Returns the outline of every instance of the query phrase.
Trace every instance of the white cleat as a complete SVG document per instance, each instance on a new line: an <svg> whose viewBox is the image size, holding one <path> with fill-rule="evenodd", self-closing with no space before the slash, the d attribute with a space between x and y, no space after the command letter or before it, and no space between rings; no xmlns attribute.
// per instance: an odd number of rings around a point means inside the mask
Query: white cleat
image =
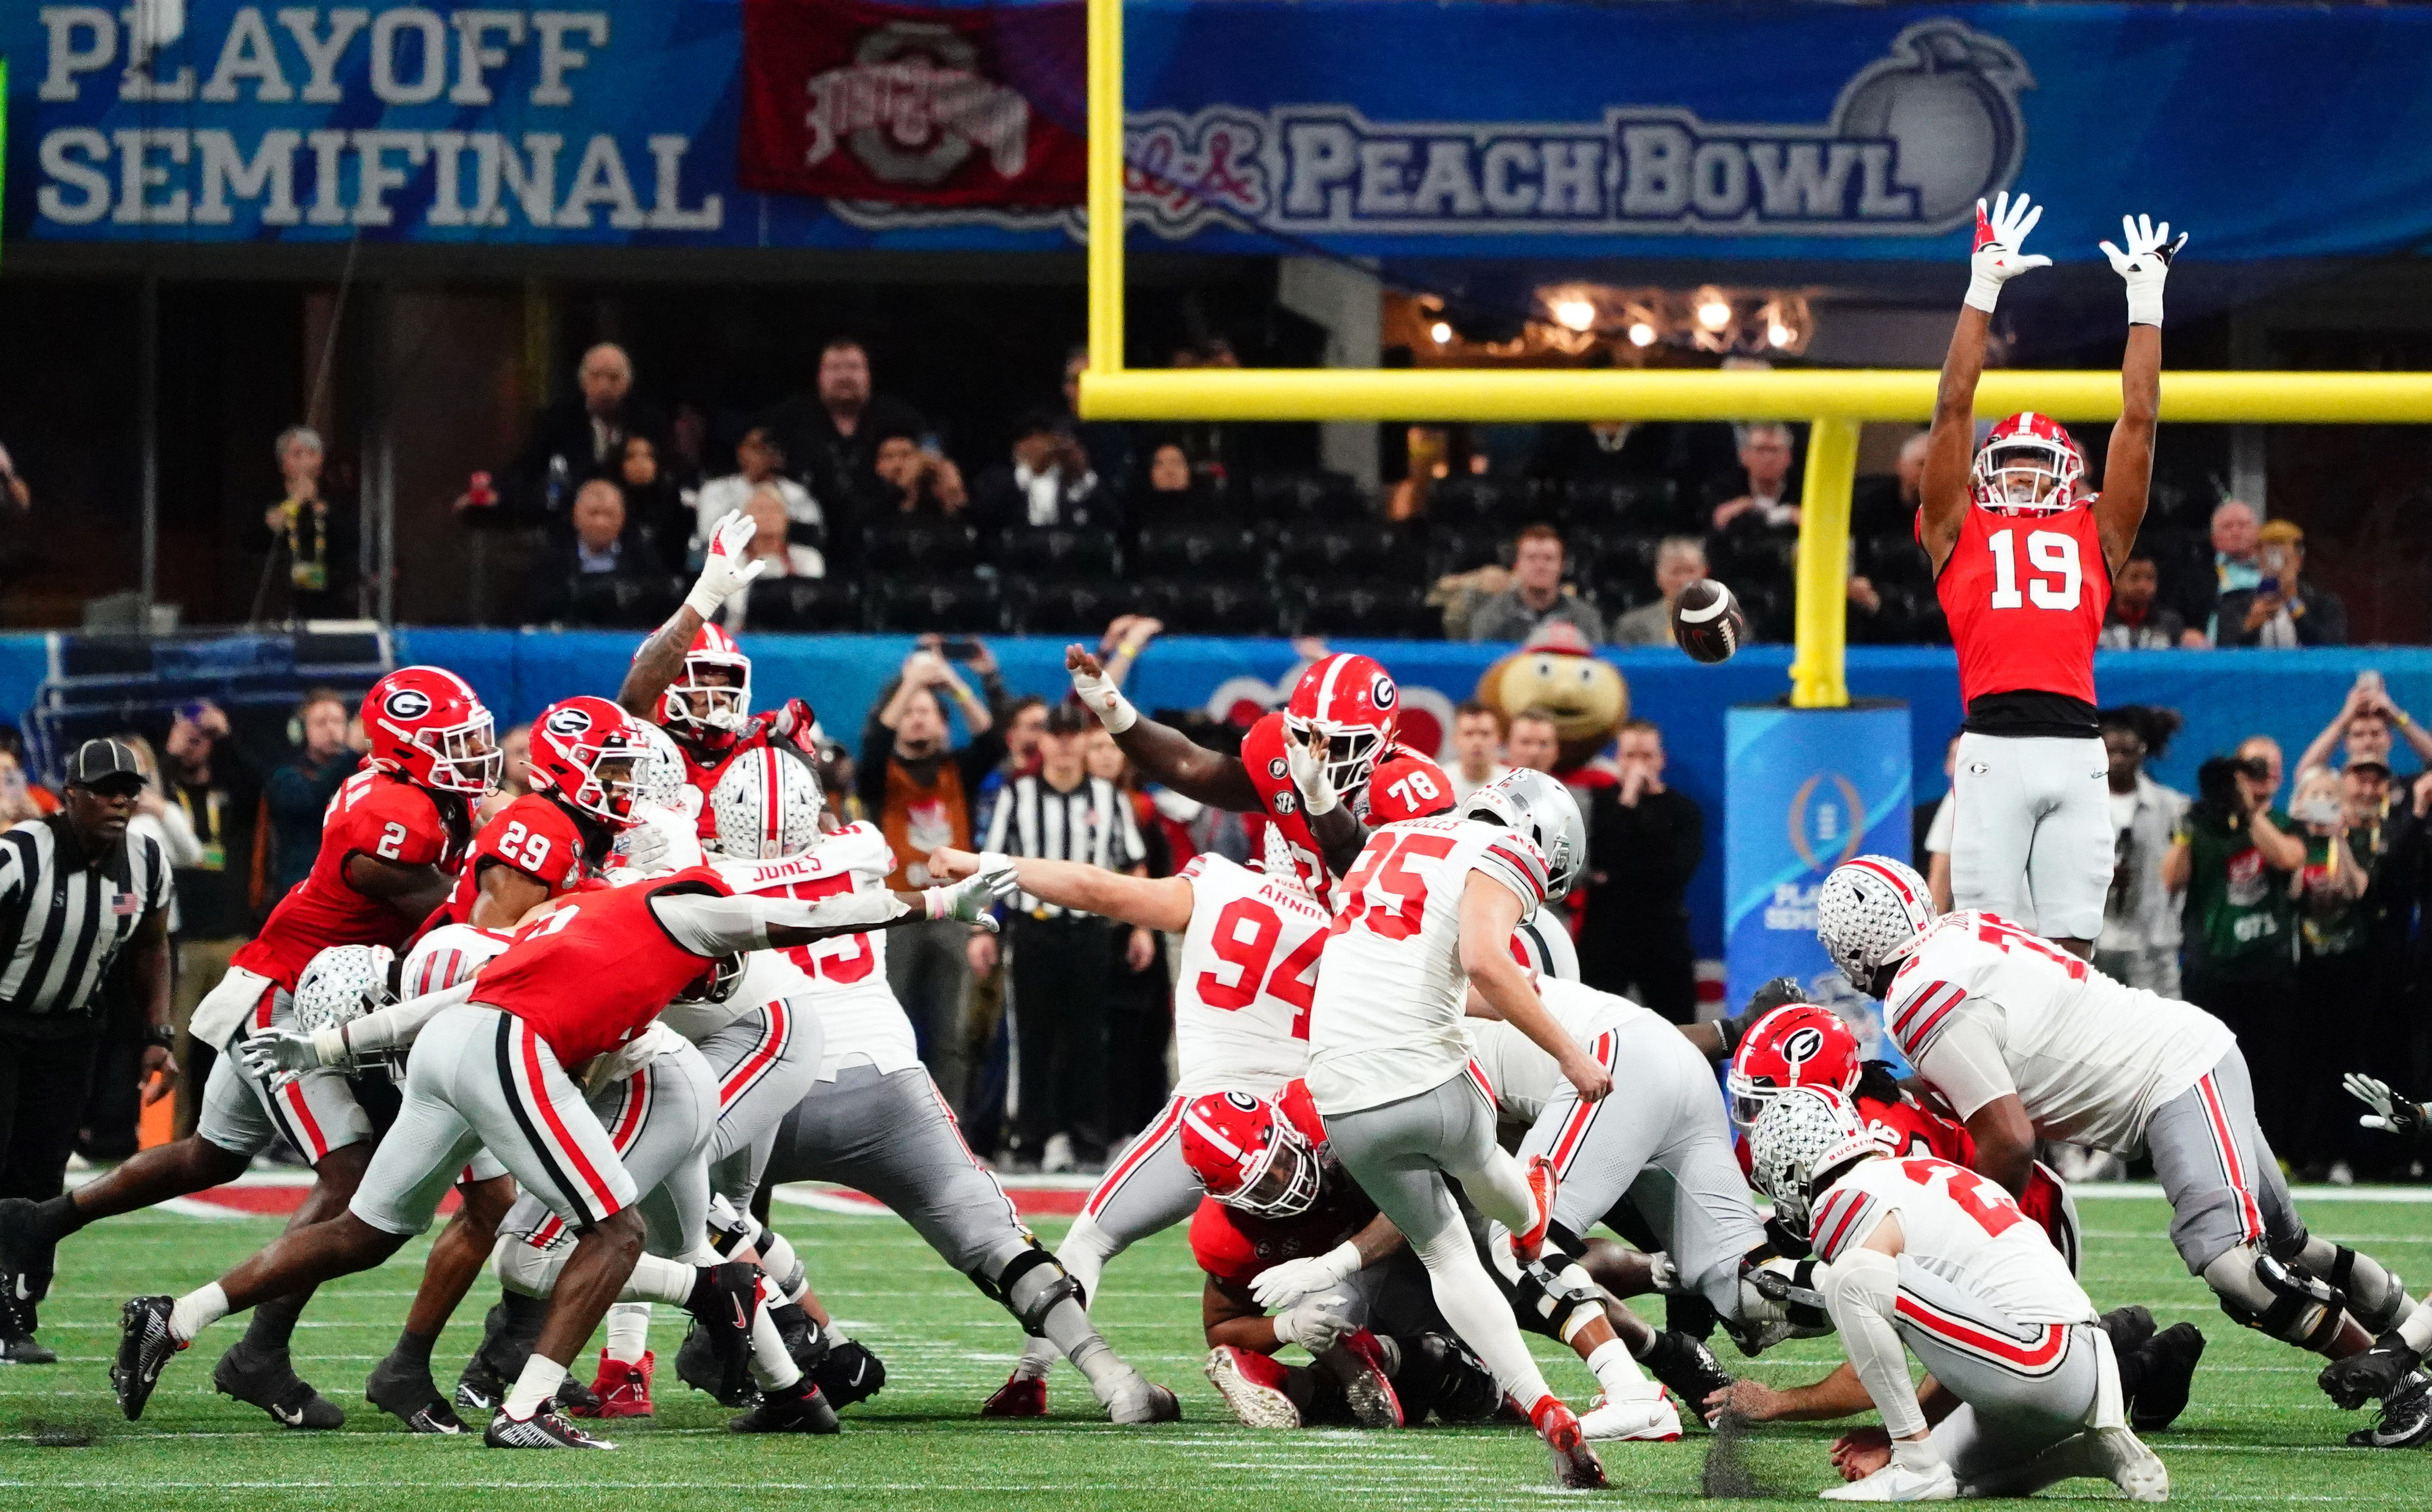
<svg viewBox="0 0 2432 1512"><path fill-rule="evenodd" d="M1257 1429L1285 1430L1301 1428L1301 1415L1285 1389L1285 1368L1268 1356L1236 1347L1224 1346L1212 1350L1205 1368L1206 1375L1243 1425Z"/></svg>
<svg viewBox="0 0 2432 1512"><path fill-rule="evenodd" d="M1894 1462L1861 1479L1826 1489L1819 1494L1822 1499L1865 1502L1908 1502L1951 1500L1959 1494L1955 1477L1947 1463L1938 1463L1928 1470L1917 1470Z"/></svg>
<svg viewBox="0 0 2432 1512"><path fill-rule="evenodd" d="M1124 1425L1140 1425L1178 1420L1181 1415L1178 1400L1171 1390L1149 1381L1135 1370L1129 1380L1110 1393L1105 1403L1112 1422Z"/></svg>
<svg viewBox="0 0 2432 1512"><path fill-rule="evenodd" d="M1667 1392L1660 1391L1655 1396L1616 1402L1601 1397L1595 1407L1578 1420L1585 1438L1594 1442L1634 1440L1670 1442L1682 1436L1680 1416Z"/></svg>

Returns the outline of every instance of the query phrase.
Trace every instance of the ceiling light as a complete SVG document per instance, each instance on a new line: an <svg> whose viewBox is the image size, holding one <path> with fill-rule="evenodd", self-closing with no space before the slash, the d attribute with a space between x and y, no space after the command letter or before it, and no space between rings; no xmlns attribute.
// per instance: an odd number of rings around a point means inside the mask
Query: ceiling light
<svg viewBox="0 0 2432 1512"><path fill-rule="evenodd" d="M1630 325L1626 333L1631 345L1644 348L1654 344L1659 337L1655 326L1642 319Z"/></svg>
<svg viewBox="0 0 2432 1512"><path fill-rule="evenodd" d="M1731 322L1732 307L1719 296L1711 296L1700 299L1696 308L1696 316L1700 326L1709 331L1719 331Z"/></svg>
<svg viewBox="0 0 2432 1512"><path fill-rule="evenodd" d="M1450 325L1443 321L1438 321L1431 324L1427 330L1432 341L1439 346L1448 344L1453 338L1454 333Z"/></svg>
<svg viewBox="0 0 2432 1512"><path fill-rule="evenodd" d="M1556 301L1551 309L1557 322L1570 330L1583 332L1592 328L1596 323L1597 310L1592 302L1584 298L1574 297Z"/></svg>

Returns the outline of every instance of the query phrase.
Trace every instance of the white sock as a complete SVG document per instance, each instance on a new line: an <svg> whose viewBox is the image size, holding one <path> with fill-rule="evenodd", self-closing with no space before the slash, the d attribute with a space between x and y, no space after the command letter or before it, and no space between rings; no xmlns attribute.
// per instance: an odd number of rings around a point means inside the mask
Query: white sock
<svg viewBox="0 0 2432 1512"><path fill-rule="evenodd" d="M2432 1305L2423 1305L2414 1309L2399 1323L2397 1331L2407 1345L2421 1352L2432 1351Z"/></svg>
<svg viewBox="0 0 2432 1512"><path fill-rule="evenodd" d="M1530 1407L1551 1393L1522 1336L1509 1305L1477 1256L1465 1227L1455 1220L1419 1249L1440 1310L1457 1336L1470 1344L1506 1394Z"/></svg>
<svg viewBox="0 0 2432 1512"><path fill-rule="evenodd" d="M1616 1337L1593 1350L1585 1358L1586 1366L1597 1379L1609 1401L1616 1402L1647 1398L1655 1394L1651 1385L1630 1357L1625 1345Z"/></svg>
<svg viewBox="0 0 2432 1512"><path fill-rule="evenodd" d="M172 1336L181 1343L191 1342L200 1331L226 1317L230 1309L225 1291L219 1284L212 1283L176 1300L168 1324Z"/></svg>
<svg viewBox="0 0 2432 1512"><path fill-rule="evenodd" d="M628 1365L637 1365L648 1351L648 1336L652 1315L649 1302L621 1302L611 1306L605 1319L605 1353L611 1361Z"/></svg>
<svg viewBox="0 0 2432 1512"><path fill-rule="evenodd" d="M567 1375L567 1368L535 1352L528 1359L520 1375L501 1406L511 1419L527 1421L550 1401Z"/></svg>
<svg viewBox="0 0 2432 1512"><path fill-rule="evenodd" d="M850 1338L835 1321L831 1320L822 1326L822 1336L831 1349L852 1342Z"/></svg>
<svg viewBox="0 0 2432 1512"><path fill-rule="evenodd" d="M758 1252L760 1268L775 1284L777 1301L799 1302L800 1293L808 1290L804 1268L788 1241L780 1234L766 1234Z"/></svg>
<svg viewBox="0 0 2432 1512"><path fill-rule="evenodd" d="M620 1303L662 1302L681 1306L689 1300L697 1279L695 1268L678 1261L645 1253L639 1257L620 1294Z"/></svg>
<svg viewBox="0 0 2432 1512"><path fill-rule="evenodd" d="M802 1372L784 1345L781 1333L769 1316L764 1285L762 1305L755 1305L751 1331L751 1375L764 1391L781 1390L792 1386L802 1379Z"/></svg>

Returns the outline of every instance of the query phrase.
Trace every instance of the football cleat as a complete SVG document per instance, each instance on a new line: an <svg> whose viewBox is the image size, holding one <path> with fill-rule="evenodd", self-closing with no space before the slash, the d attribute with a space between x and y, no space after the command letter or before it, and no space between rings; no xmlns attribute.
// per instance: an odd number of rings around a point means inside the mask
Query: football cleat
<svg viewBox="0 0 2432 1512"><path fill-rule="evenodd" d="M573 1416L597 1419L647 1418L654 1415L650 1391L655 1354L647 1351L639 1362L629 1363L612 1360L603 1347L595 1379L590 1387L595 1403L566 1408Z"/></svg>
<svg viewBox="0 0 2432 1512"><path fill-rule="evenodd" d="M1586 1439L1596 1442L1625 1440L1672 1442L1681 1437L1681 1420L1667 1393L1659 1387L1656 1396L1614 1402L1600 1396L1590 1412L1578 1420Z"/></svg>
<svg viewBox="0 0 2432 1512"><path fill-rule="evenodd" d="M2375 1399L2385 1399L2400 1389L2404 1383L2422 1365L2422 1356L2394 1332L2383 1335L2372 1347L2327 1365L2318 1375L2318 1385L2341 1409L2354 1410Z"/></svg>
<svg viewBox="0 0 2432 1512"><path fill-rule="evenodd" d="M1233 1346L1222 1346L1212 1350L1205 1368L1205 1374L1244 1426L1259 1429L1295 1429L1302 1426L1301 1414L1286 1391L1287 1369L1270 1356Z"/></svg>
<svg viewBox="0 0 2432 1512"><path fill-rule="evenodd" d="M1364 1327L1344 1336L1321 1362L1343 1386L1352 1414L1361 1427L1375 1429L1399 1428L1405 1425L1405 1412L1389 1376L1383 1349L1375 1335Z"/></svg>
<svg viewBox="0 0 2432 1512"><path fill-rule="evenodd" d="M2150 1310L2140 1304L2127 1304L2102 1315L2099 1323L2108 1336L2117 1354L2124 1354L2141 1347L2155 1335L2157 1326Z"/></svg>
<svg viewBox="0 0 2432 1512"><path fill-rule="evenodd" d="M829 1346L821 1330L811 1320L801 1303L779 1301L768 1301L764 1303L770 1320L778 1329L780 1339L796 1367L806 1374L813 1372L825 1356Z"/></svg>
<svg viewBox="0 0 2432 1512"><path fill-rule="evenodd" d="M1728 1390L1734 1379L1725 1371L1710 1350L1698 1339L1674 1330L1659 1331L1647 1353L1639 1363L1677 1397L1691 1405L1693 1412L1702 1415L1702 1404L1716 1391Z"/></svg>
<svg viewBox="0 0 2432 1512"><path fill-rule="evenodd" d="M858 1341L849 1339L832 1345L818 1368L810 1372L823 1394L838 1410L875 1396L884 1386L887 1376L882 1361Z"/></svg>
<svg viewBox="0 0 2432 1512"><path fill-rule="evenodd" d="M1041 1419L1047 1415L1047 1383L1045 1378L1026 1376L1016 1371L983 1405L980 1414L983 1419Z"/></svg>
<svg viewBox="0 0 2432 1512"><path fill-rule="evenodd" d="M1527 1232L1513 1236L1514 1252L1522 1265L1533 1263L1540 1258L1551 1220L1558 1186L1558 1178L1552 1163L1545 1155L1531 1156L1526 1170L1527 1182L1537 1208L1536 1218Z"/></svg>
<svg viewBox="0 0 2432 1512"><path fill-rule="evenodd" d="M1552 1454L1556 1484L1563 1489L1603 1489L1608 1484L1600 1459L1587 1442L1579 1420L1560 1400L1549 1395L1542 1399L1529 1414L1531 1421Z"/></svg>
<svg viewBox="0 0 2432 1512"><path fill-rule="evenodd" d="M2047 1449L2026 1462L1996 1470L1962 1486L1961 1496L1968 1498L2018 1498L2030 1496L2062 1481L2080 1478L2111 1480L2128 1501L2152 1503L2169 1500L2170 1477L2160 1459L2125 1427L2085 1431Z"/></svg>
<svg viewBox="0 0 2432 1512"><path fill-rule="evenodd" d="M321 1431L341 1428L346 1420L344 1412L296 1375L285 1350L274 1356L259 1357L247 1353L242 1340L222 1355L213 1369L214 1390L257 1406L287 1428Z"/></svg>
<svg viewBox="0 0 2432 1512"><path fill-rule="evenodd" d="M175 1338L170 1327L173 1299L162 1295L132 1298L122 1306L121 1337L109 1377L124 1416L129 1420L139 1420L168 1359L187 1346Z"/></svg>
<svg viewBox="0 0 2432 1512"><path fill-rule="evenodd" d="M749 1387L747 1374L750 1362L752 1321L758 1301L759 1271L755 1265L746 1262L729 1262L705 1268L687 1308L700 1322L716 1363L721 1388L714 1393L722 1403L737 1403Z"/></svg>
<svg viewBox="0 0 2432 1512"><path fill-rule="evenodd" d="M1904 1466L1895 1460L1859 1480L1830 1487L1819 1493L1822 1499L1866 1502L1903 1502L1954 1500L1959 1493L1954 1474L1946 1462L1938 1462L1930 1469L1922 1470Z"/></svg>
<svg viewBox="0 0 2432 1512"><path fill-rule="evenodd" d="M2170 1427L2187 1407L2193 1374L2205 1350L2205 1336L2190 1322L2179 1322L2156 1334L2138 1350L2146 1367L2130 1406L2130 1426L2137 1432L2160 1432Z"/></svg>
<svg viewBox="0 0 2432 1512"><path fill-rule="evenodd" d="M2417 1448L2432 1442L2432 1386L2427 1386L2426 1378L2420 1373L2409 1377L2410 1386L2383 1400L2380 1421L2373 1427L2351 1432L2346 1440L2350 1446L2392 1449Z"/></svg>
<svg viewBox="0 0 2432 1512"><path fill-rule="evenodd" d="M1178 1398L1169 1389L1150 1381L1135 1369L1128 1381L1115 1387L1106 1405L1111 1421L1123 1425L1141 1425L1179 1420L1181 1413Z"/></svg>
<svg viewBox="0 0 2432 1512"><path fill-rule="evenodd" d="M0 1335L0 1365L48 1365L57 1363L57 1353L29 1334Z"/></svg>
<svg viewBox="0 0 2432 1512"><path fill-rule="evenodd" d="M831 1435L840 1432L840 1420L817 1386L805 1379L794 1391L763 1395L759 1403L750 1411L730 1420L729 1427L731 1432L750 1434L783 1433Z"/></svg>
<svg viewBox="0 0 2432 1512"><path fill-rule="evenodd" d="M592 1436L555 1410L546 1408L524 1420L514 1419L502 1407L494 1415L484 1435L483 1443L490 1448L560 1450L614 1450L616 1444Z"/></svg>
<svg viewBox="0 0 2432 1512"><path fill-rule="evenodd" d="M462 1434L464 1425L446 1398L440 1394L427 1367L406 1366L393 1353L377 1364L365 1382L365 1401L400 1420L412 1433L420 1434Z"/></svg>

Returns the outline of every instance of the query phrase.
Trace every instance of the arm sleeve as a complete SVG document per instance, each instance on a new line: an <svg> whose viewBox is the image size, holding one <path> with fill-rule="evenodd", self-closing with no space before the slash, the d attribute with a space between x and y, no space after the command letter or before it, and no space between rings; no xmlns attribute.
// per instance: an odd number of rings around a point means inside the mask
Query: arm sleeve
<svg viewBox="0 0 2432 1512"><path fill-rule="evenodd" d="M441 1011L469 1001L476 981L469 978L456 985L398 1002L345 1025L347 1046L359 1054L389 1050L410 1044L424 1025Z"/></svg>
<svg viewBox="0 0 2432 1512"><path fill-rule="evenodd" d="M656 919L681 947L705 958L771 947L768 932L773 928L844 929L879 927L911 911L889 892L878 889L811 900L758 896L718 897L690 894L654 897L649 903Z"/></svg>
<svg viewBox="0 0 2432 1512"><path fill-rule="evenodd" d="M1980 1009L1965 1004L1939 1032L1917 1063L1920 1075L1939 1091L1962 1121L2001 1096L2017 1093L2000 1045Z"/></svg>
<svg viewBox="0 0 2432 1512"><path fill-rule="evenodd" d="M1896 1438L1914 1437L1927 1427L1909 1372L1905 1352L1891 1320L1899 1286L1899 1261L1875 1250L1854 1249L1831 1266L1823 1288L1828 1311L1852 1366L1879 1411L1885 1430Z"/></svg>

